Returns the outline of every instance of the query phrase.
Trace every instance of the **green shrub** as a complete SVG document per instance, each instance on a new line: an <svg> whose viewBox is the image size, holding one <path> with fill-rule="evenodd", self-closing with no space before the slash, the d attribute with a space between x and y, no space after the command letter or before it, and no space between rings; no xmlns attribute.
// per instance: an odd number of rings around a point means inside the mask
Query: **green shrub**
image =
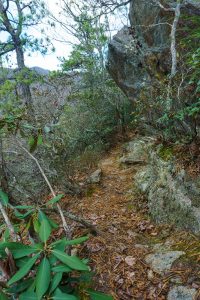
<svg viewBox="0 0 200 300"><path fill-rule="evenodd" d="M52 299L57 300L66 299L70 299L74 300L78 299L109 300L114 299L110 296L90 289L92 274L87 259L80 259L79 257L70 255L66 253L68 247L82 243L88 240L87 236L78 238L73 240L69 240L62 238L52 243L52 230L56 230L59 226L50 218L45 213L48 208L54 206L64 195L58 195L39 208L32 206L18 206L14 207L9 204L7 195L2 191L0 191L0 197L1 203L5 206L9 206L13 209L13 213L18 220L22 220L27 231L32 234L31 238L32 242L30 245L23 242L12 242L6 229L3 235L4 240L0 242L0 260L7 263L7 269L2 268L3 274L8 279L0 294L0 299L4 300L11 299L28 300ZM20 224L15 224L16 230L20 233L17 229Z"/></svg>

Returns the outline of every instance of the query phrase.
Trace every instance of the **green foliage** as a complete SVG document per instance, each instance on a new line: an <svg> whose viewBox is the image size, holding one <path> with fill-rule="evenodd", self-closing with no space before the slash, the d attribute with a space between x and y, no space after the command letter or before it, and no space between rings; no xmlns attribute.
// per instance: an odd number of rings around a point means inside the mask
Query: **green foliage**
<svg viewBox="0 0 200 300"><path fill-rule="evenodd" d="M170 160L173 156L174 152L173 153L173 148L171 147L167 147L163 145L159 148L158 154L162 159L168 161L166 160Z"/></svg>
<svg viewBox="0 0 200 300"><path fill-rule="evenodd" d="M73 45L73 49L70 55L69 59L62 59L62 68L64 72L69 71L75 69L79 69L79 70L88 72L89 69L93 75L96 69L99 73L99 69L103 68L104 64L105 52L108 41L108 39L105 33L107 29L108 24L100 23L100 21L97 25L97 21L93 16L92 18L87 15L87 12L83 12L79 17L78 24L77 32L85 32L85 37L83 38L80 34L80 43Z"/></svg>
<svg viewBox="0 0 200 300"><path fill-rule="evenodd" d="M26 112L20 91L21 84L27 84L29 85L41 81L41 77L34 72L26 68L22 69L21 71L15 72L12 70L10 75L6 70L2 68L0 72L2 76L2 82L0 82L0 135L5 136L9 136L9 134L15 134L20 131L21 137L27 137L31 152L35 150L37 146L42 144L41 128L34 128L31 124L28 124L27 112ZM29 135L34 133L34 137Z"/></svg>
<svg viewBox="0 0 200 300"><path fill-rule="evenodd" d="M58 121L53 128L54 135L51 135L53 146L57 153L58 159L55 164L59 165L59 159L63 162L64 159L68 165L71 165L71 170L76 164L81 168L82 161L84 165L87 160L92 164L95 161L98 154L108 147L111 141L111 137L114 132L120 131L122 132L130 120L131 105L123 93L118 89L106 70L106 56L107 46L109 39L109 26L106 19L102 20L95 11L91 15L91 9L87 4L81 8L81 13L74 19L73 28L75 28L77 42L73 46L73 50L68 59L62 59L62 70L63 74L72 74L74 77L75 86L73 87ZM58 72L57 77L62 76ZM57 76L54 72L53 76Z"/></svg>
<svg viewBox="0 0 200 300"><path fill-rule="evenodd" d="M73 240L68 240L65 238L60 239L53 243L51 234L53 229L51 225L51 220L42 209L38 210L32 206L23 206L11 207L15 211L22 210L25 212L22 218L26 223L26 229L30 230L31 223L37 221L37 226L34 227L34 234L36 239L40 238L40 243L33 243L28 245L21 242L16 242L4 241L0 242L0 255L1 259L10 261L7 256L8 251L14 260L17 270L14 275L9 274L10 277L6 285L1 292L1 299L34 299L38 300L43 299L80 299L107 300L114 299L110 296L90 289L90 269L85 260L78 257L66 254L66 247L79 244L88 240L87 236L78 238ZM64 195L58 195L44 205L45 210L50 205L54 205ZM2 198L5 198L5 193L1 191ZM26 214L31 211L31 215ZM6 205L10 203L6 201Z"/></svg>
<svg viewBox="0 0 200 300"><path fill-rule="evenodd" d="M8 0L5 4L3 0L3 3L4 9L1 13L0 22L0 26L5 33L6 42L0 41L0 56L6 55L10 52L16 50L16 47L20 47L24 51L28 51L28 53L35 51L39 51L44 54L46 54L51 43L48 37L35 37L31 34L28 34L28 29L35 27L42 22L40 21L45 18L47 14L47 10L43 1L32 0L28 5L26 1L20 1L16 0L12 1ZM43 33L45 29L41 29L41 33ZM13 33L15 34L15 38L13 40ZM12 12L15 11L15 13Z"/></svg>
<svg viewBox="0 0 200 300"><path fill-rule="evenodd" d="M0 200L3 205L6 206L8 205L8 201L9 201L7 194L2 191L2 189L0 189Z"/></svg>
<svg viewBox="0 0 200 300"><path fill-rule="evenodd" d="M5 80L2 85L1 83L0 86L0 133L6 132L11 133L15 132L17 129L21 120L22 120L24 114L24 110L20 102L17 92L17 82L15 81Z"/></svg>
<svg viewBox="0 0 200 300"><path fill-rule="evenodd" d="M114 299L110 296L106 295L102 295L102 293L99 293L99 292L88 289L87 291L91 297L91 300L110 300Z"/></svg>

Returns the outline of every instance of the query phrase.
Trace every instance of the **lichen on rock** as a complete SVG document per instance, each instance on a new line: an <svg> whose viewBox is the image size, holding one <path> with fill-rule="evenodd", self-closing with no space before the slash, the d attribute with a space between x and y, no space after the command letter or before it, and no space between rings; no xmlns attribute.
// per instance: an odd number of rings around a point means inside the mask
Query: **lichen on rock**
<svg viewBox="0 0 200 300"><path fill-rule="evenodd" d="M194 182L184 169L177 171L173 154L170 151L170 157L165 161L160 155L160 146L156 146L152 137L139 137L131 142L129 142L126 148L126 154L119 160L122 162L130 162L140 161L145 163L138 167L136 175L134 177L134 185L140 192L146 195L150 214L155 221L159 223L168 223L173 224L178 227L191 230L196 233L200 233L200 203L198 200L200 196L200 191L197 185L198 181Z"/></svg>

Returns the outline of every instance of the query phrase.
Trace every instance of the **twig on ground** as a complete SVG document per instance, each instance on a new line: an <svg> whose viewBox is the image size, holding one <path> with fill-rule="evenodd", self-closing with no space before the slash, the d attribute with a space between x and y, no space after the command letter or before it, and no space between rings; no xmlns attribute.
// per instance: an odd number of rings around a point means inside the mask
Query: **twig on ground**
<svg viewBox="0 0 200 300"><path fill-rule="evenodd" d="M86 228L90 229L91 233L95 235L101 235L101 232L92 224L84 219L80 217L76 216L75 215L68 212L64 212L64 215L70 219L85 226Z"/></svg>

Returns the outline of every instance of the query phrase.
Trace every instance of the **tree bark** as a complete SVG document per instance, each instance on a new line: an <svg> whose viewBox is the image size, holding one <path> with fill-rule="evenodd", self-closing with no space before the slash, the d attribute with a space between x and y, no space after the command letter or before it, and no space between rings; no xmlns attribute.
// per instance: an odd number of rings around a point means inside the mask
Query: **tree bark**
<svg viewBox="0 0 200 300"><path fill-rule="evenodd" d="M177 59L176 42L176 32L178 23L180 16L180 9L181 5L180 2L178 2L174 11L175 16L173 21L171 33L171 52L172 60L171 73L171 77L174 77L177 71Z"/></svg>
<svg viewBox="0 0 200 300"><path fill-rule="evenodd" d="M36 123L35 115L34 111L34 107L31 93L30 86L30 85L24 82L20 82L20 87L23 99L27 108L28 118L32 124L34 126ZM17 63L18 67L18 71L19 73L22 72L26 68L24 60L24 55L22 47L20 44L20 41L17 41L13 44L15 44Z"/></svg>

